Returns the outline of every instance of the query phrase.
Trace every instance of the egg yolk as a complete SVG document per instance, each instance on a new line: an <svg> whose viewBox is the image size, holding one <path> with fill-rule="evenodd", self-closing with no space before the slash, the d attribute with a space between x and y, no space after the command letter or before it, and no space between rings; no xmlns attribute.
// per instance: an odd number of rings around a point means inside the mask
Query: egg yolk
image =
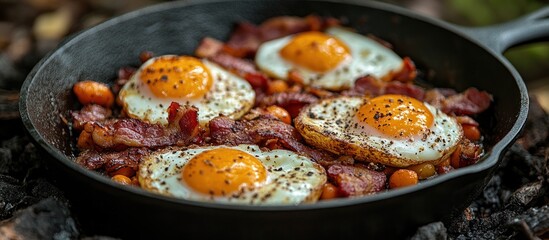
<svg viewBox="0 0 549 240"><path fill-rule="evenodd" d="M152 63L148 64L140 73L140 80L148 86L155 96L162 98L198 98L204 96L209 90L212 84L212 77L207 67L197 58L186 56L165 56L163 57L155 58Z"/></svg>
<svg viewBox="0 0 549 240"><path fill-rule="evenodd" d="M223 196L237 192L244 187L252 188L259 186L266 181L267 172L262 163L255 157L245 152L239 150L227 148L216 149L205 151L193 157L182 170L182 179L188 186L196 191L213 196Z"/></svg>
<svg viewBox="0 0 549 240"><path fill-rule="evenodd" d="M280 53L283 58L295 64L317 72L324 72L333 69L337 66L344 60L350 56L349 49L343 42L335 38L319 32L303 32L305 33L298 34L286 45L280 50Z"/></svg>
<svg viewBox="0 0 549 240"><path fill-rule="evenodd" d="M382 95L369 100L359 108L357 115L358 121L367 125L384 135L396 138L410 138L418 135L432 126L434 119L430 110L421 102L411 97L400 95Z"/></svg>

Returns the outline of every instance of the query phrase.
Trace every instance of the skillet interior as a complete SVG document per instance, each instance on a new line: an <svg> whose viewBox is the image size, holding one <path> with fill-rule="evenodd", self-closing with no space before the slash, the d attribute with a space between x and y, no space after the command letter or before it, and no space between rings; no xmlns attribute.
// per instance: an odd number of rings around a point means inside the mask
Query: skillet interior
<svg viewBox="0 0 549 240"><path fill-rule="evenodd" d="M68 40L38 64L28 77L22 89L21 112L24 122L32 137L51 155L61 171L59 180L65 184L71 197L82 200L74 201L76 211L87 214L82 223L114 236L194 236L223 236L228 231L245 238L267 237L272 238L291 234L295 237L330 236L342 237L371 236L401 236L421 225L441 218L453 212L462 210L478 194L497 162L501 153L515 137L525 120L527 104L526 90L518 75L503 58L453 30L449 25L422 17L401 9L383 4L356 1L360 6L329 2L295 1L250 1L193 3L189 1L163 4L116 18L82 33ZM433 85L463 90L471 85L494 94L495 103L489 112L480 116L480 121L486 132L486 148L491 151L481 163L437 178L417 186L357 199L345 199L304 206L270 207L230 206L190 202L154 195L141 190L116 185L108 179L83 169L72 162L74 155L70 145L71 136L59 117L76 108L76 99L71 93L72 84L85 78L109 83L113 80L119 67L128 65L139 66L138 54L147 49L157 54L192 54L201 38L208 36L226 40L235 23L244 20L257 23L274 16L285 15L305 16L312 13L324 16L344 17L349 25L362 33L371 33L393 44L400 55L410 57L426 71L426 80ZM87 221L92 216L104 216L109 219ZM151 233L150 228L160 229Z"/></svg>

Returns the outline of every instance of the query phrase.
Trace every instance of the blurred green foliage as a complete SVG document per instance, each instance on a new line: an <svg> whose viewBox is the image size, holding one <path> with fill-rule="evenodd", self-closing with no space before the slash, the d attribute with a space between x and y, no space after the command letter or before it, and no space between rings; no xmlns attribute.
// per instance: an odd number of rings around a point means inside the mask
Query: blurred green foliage
<svg viewBox="0 0 549 240"><path fill-rule="evenodd" d="M445 19L459 24L470 26L481 26L495 24L511 20L519 17L543 7L549 5L549 1L537 0L447 0L445 10L450 13L450 19ZM527 83L532 83L536 81L547 81L549 78L549 42L543 42L514 47L508 50L505 55L509 60L517 69Z"/></svg>
<svg viewBox="0 0 549 240"><path fill-rule="evenodd" d="M452 10L461 15L461 19L454 19L464 24L469 24L474 26L487 25L510 20L516 18L540 8L545 5L547 5L547 1L533 0L449 0L449 6Z"/></svg>

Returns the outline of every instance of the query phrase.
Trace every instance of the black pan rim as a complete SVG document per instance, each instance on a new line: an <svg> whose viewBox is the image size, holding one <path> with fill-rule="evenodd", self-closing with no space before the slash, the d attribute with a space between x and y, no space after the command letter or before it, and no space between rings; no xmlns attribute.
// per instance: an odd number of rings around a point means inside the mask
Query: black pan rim
<svg viewBox="0 0 549 240"><path fill-rule="evenodd" d="M202 202L198 202L161 195L137 188L120 185L100 174L83 168L66 156L59 150L45 140L35 128L30 116L27 101L34 78L51 59L64 51L67 46L77 43L79 39L102 29L110 27L120 22L127 21L139 16L174 8L180 8L193 5L213 4L223 2L227 2L231 0L208 0L204 1L185 1L167 2L154 5L118 16L70 37L45 56L30 72L22 86L19 107L22 120L29 134L35 142L51 156L73 171L114 190L121 194L128 193L143 197L147 200L160 201L177 205L181 204L212 209L219 209L245 211L299 211L317 209L345 207L382 201L410 194L427 189L446 181L460 177L488 171L499 163L503 152L510 147L511 143L517 138L523 127L527 117L529 101L526 87L520 76L513 66L499 53L497 53L463 32L453 25L443 21L427 17L397 6L379 2L354 0L337 1L333 0L305 0L311 2L324 2L360 6L393 13L415 19L450 31L481 47L502 63L513 76L521 95L520 103L521 108L513 127L499 142L495 144L490 152L486 154L480 162L470 166L456 170L421 183L415 186L400 189L396 189L358 198L350 198L321 201L313 204L260 206L252 205L238 205ZM249 2L258 0L242 0L242 2Z"/></svg>

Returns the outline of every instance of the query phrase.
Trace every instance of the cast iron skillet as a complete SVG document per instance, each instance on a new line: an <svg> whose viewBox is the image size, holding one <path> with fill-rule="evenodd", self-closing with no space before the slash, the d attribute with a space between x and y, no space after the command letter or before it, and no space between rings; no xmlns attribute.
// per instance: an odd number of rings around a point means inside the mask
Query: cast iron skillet
<svg viewBox="0 0 549 240"><path fill-rule="evenodd" d="M440 220L464 209L480 192L505 151L514 140L525 122L528 106L527 90L520 76L500 53L512 45L549 36L548 8L510 23L483 29L466 29L428 18L391 5L356 0L343 3L324 1L189 1L165 3L117 17L68 39L35 67L26 80L22 89L20 108L22 119L31 136L52 160L54 173L60 183L66 188L76 213L80 214L80 224L96 233L129 238L194 237L281 238L358 237L386 238L407 236L420 225ZM362 33L371 33L393 44L400 55L409 56L426 72L428 82L441 87L452 87L460 91L471 86L493 93L495 102L488 112L478 117L485 130L487 153L482 162L438 177L413 187L390 191L366 197L321 202L312 205L259 207L255 206L233 206L187 201L153 194L137 188L121 186L94 172L83 169L73 162L74 154L69 144L72 137L60 116L77 107L71 88L77 80L88 79L109 82L113 80L119 67L139 64L138 56L141 51L150 50L157 54L192 54L201 38L208 36L226 40L235 23L246 20L257 23L274 16L285 15L305 16L311 14L348 18L349 25Z"/></svg>

